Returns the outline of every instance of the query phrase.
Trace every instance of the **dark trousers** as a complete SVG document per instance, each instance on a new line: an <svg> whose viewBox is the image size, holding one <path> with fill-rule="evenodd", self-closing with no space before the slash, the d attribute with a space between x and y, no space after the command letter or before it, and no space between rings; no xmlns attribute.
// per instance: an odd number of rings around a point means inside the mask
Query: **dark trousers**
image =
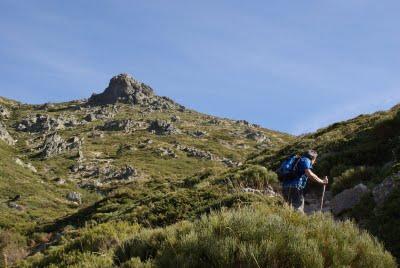
<svg viewBox="0 0 400 268"><path fill-rule="evenodd" d="M283 198L284 196L285 201L295 209L299 211L304 212L304 195L303 190L298 189L293 187L284 187L282 190Z"/></svg>

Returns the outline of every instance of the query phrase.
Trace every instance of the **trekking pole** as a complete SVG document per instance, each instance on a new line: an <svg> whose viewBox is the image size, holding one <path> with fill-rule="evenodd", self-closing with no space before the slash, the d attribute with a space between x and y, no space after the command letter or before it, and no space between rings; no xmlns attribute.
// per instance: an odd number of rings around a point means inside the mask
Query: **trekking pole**
<svg viewBox="0 0 400 268"><path fill-rule="evenodd" d="M323 191L321 200L321 204L320 211L322 211L324 199L325 192L326 188L326 184L324 184L323 187Z"/></svg>

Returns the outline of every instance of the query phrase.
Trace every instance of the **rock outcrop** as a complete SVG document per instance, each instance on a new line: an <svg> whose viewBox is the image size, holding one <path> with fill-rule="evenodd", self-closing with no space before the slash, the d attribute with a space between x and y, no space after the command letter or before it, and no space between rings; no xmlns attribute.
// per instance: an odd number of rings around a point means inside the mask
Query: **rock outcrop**
<svg viewBox="0 0 400 268"><path fill-rule="evenodd" d="M23 131L31 133L40 133L58 130L63 129L67 127L73 127L79 125L78 121L74 117L62 115L57 118L52 117L47 115L37 114L37 115L26 118L17 124L16 129L19 131Z"/></svg>
<svg viewBox="0 0 400 268"><path fill-rule="evenodd" d="M247 129L245 133L246 137L247 138L256 141L257 143L261 143L267 140L267 138L262 132L253 130L251 129Z"/></svg>
<svg viewBox="0 0 400 268"><path fill-rule="evenodd" d="M82 198L80 193L76 192L69 192L66 197L69 201L74 202L78 203L76 204L81 204L82 202Z"/></svg>
<svg viewBox="0 0 400 268"><path fill-rule="evenodd" d="M59 135L55 132L48 135L47 136L43 144L39 150L39 154L42 158L46 159L60 154L64 152L70 150L75 149L79 150L82 144L82 140L81 139L77 137L73 137L69 139L66 141Z"/></svg>
<svg viewBox="0 0 400 268"><path fill-rule="evenodd" d="M176 109L179 111L184 111L185 107L176 103L168 97L157 96L151 87L136 80L127 74L120 74L111 79L108 86L103 93L92 95L87 102L89 106L104 105L120 103L143 106L142 113L150 113L156 110L161 110Z"/></svg>
<svg viewBox="0 0 400 268"><path fill-rule="evenodd" d="M0 105L0 116L2 119L6 119L10 118L11 114L11 113L7 108L2 105Z"/></svg>
<svg viewBox="0 0 400 268"><path fill-rule="evenodd" d="M397 174L387 178L381 183L375 187L374 187L372 192L375 203L379 206L381 206L386 200L393 191L394 190L400 187L400 173Z"/></svg>
<svg viewBox="0 0 400 268"><path fill-rule="evenodd" d="M114 105L111 107L93 107L89 109L89 113L84 117L84 120L88 122L92 122L96 120L102 120L109 119L113 118L118 111L117 107Z"/></svg>
<svg viewBox="0 0 400 268"><path fill-rule="evenodd" d="M148 131L158 135L164 135L179 134L180 132L180 130L176 128L173 124L168 122L164 120L155 120L151 122L149 128L148 126Z"/></svg>
<svg viewBox="0 0 400 268"><path fill-rule="evenodd" d="M2 140L6 143L10 145L14 145L16 141L13 139L7 130L4 124L0 121L0 140Z"/></svg>
<svg viewBox="0 0 400 268"><path fill-rule="evenodd" d="M182 151L186 153L188 157L193 157L207 160L211 160L215 161L219 160L219 158L215 156L215 155L208 151L204 151L193 147L189 147L182 145L176 145L177 149Z"/></svg>
<svg viewBox="0 0 400 268"><path fill-rule="evenodd" d="M156 152L161 156L165 156L173 158L178 158L178 157L174 151L172 149L168 148L161 147L156 150Z"/></svg>
<svg viewBox="0 0 400 268"><path fill-rule="evenodd" d="M152 88L134 79L130 76L126 74L121 74L116 76L111 79L109 85L102 94L94 94L89 98L88 102L89 104L98 105L114 104L118 102L132 104L143 104L150 103L153 96L154 96L154 92Z"/></svg>
<svg viewBox="0 0 400 268"><path fill-rule="evenodd" d="M139 128L142 128L146 126L146 122L141 122L135 121L128 119L124 120L119 120L109 121L104 124L100 129L104 131L123 131L127 133L133 131L134 131Z"/></svg>
<svg viewBox="0 0 400 268"><path fill-rule="evenodd" d="M335 196L334 197L330 203L332 210L332 211L334 215L338 215L345 211L350 209L352 208L359 203L362 197L366 194L370 192L368 188L363 184L361 183L350 189L347 189L343 191Z"/></svg>

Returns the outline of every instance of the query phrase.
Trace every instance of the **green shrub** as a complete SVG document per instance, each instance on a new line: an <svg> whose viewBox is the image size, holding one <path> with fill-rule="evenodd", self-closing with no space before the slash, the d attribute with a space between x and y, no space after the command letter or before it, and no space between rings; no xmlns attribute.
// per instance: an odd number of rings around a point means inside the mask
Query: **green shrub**
<svg viewBox="0 0 400 268"><path fill-rule="evenodd" d="M114 248L122 243L122 241L134 235L138 232L139 228L137 224L130 224L120 221L122 222L110 222L97 225L93 227L86 227L81 229L78 234L67 236L61 245L52 247L44 254L38 254L28 259L24 262L20 266L27 267L108 267L112 267L112 255L111 253Z"/></svg>
<svg viewBox="0 0 400 268"><path fill-rule="evenodd" d="M149 230L143 230L134 238L126 241L123 245L116 250L114 259L117 264L124 264L126 268L136 266L126 266L128 262L141 263L150 263L157 267L288 267L397 267L394 258L373 238L365 232L360 231L350 222L336 222L328 215L318 214L308 217L287 208L256 206L230 211L219 212L206 216L195 222L183 222L164 228Z"/></svg>
<svg viewBox="0 0 400 268"><path fill-rule="evenodd" d="M258 189L262 189L271 184L277 182L277 175L275 172L271 171L264 167L259 165L251 165L249 164L234 172L229 176L232 182L235 186L255 188Z"/></svg>
<svg viewBox="0 0 400 268"><path fill-rule="evenodd" d="M136 233L139 229L139 225L132 225L122 221L120 222L110 222L91 227L84 228L80 233L79 237L74 240L73 242L68 245L68 248L74 249L78 249L83 252L85 251L90 252L96 252L103 253L116 246L122 241Z"/></svg>
<svg viewBox="0 0 400 268"><path fill-rule="evenodd" d="M400 217L400 189L398 189L393 191L384 203L380 206L375 207L375 203L371 194L366 196L358 206L353 209L352 216L364 227L368 229L373 234L379 237L382 241L387 249L400 261L400 227L399 223Z"/></svg>

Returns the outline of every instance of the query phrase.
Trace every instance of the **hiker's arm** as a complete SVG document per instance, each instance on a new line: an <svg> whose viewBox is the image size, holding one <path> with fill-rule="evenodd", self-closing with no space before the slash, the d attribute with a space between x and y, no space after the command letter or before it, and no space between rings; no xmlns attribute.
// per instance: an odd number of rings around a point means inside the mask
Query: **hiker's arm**
<svg viewBox="0 0 400 268"><path fill-rule="evenodd" d="M315 181L321 184L326 184L328 183L327 178L325 180L321 180L318 176L311 171L311 169L306 169L305 171L305 175L306 174L308 178L310 178Z"/></svg>

